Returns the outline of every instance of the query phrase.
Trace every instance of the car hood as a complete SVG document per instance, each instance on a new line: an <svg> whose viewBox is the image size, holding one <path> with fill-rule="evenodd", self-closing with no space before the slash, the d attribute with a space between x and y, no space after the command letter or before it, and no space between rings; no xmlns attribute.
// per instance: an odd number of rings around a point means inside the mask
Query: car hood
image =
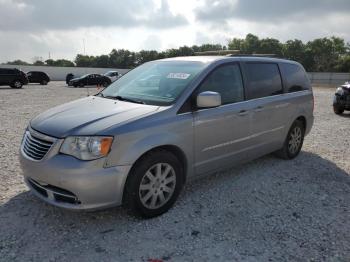
<svg viewBox="0 0 350 262"><path fill-rule="evenodd" d="M74 78L69 81L78 81L82 79L84 79L80 77L78 78Z"/></svg>
<svg viewBox="0 0 350 262"><path fill-rule="evenodd" d="M73 135L103 135L103 130L118 125L134 120L158 110L158 106L145 105L113 100L92 96L84 98L67 103L51 109L39 115L30 121L31 128L40 132L54 137L61 138Z"/></svg>
<svg viewBox="0 0 350 262"><path fill-rule="evenodd" d="M350 90L350 84L346 84L342 85L342 88L348 90Z"/></svg>

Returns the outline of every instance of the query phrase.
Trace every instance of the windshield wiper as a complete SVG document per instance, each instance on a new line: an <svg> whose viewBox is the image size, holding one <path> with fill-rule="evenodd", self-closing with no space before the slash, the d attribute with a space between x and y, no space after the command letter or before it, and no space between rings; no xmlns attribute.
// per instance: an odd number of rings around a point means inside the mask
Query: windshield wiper
<svg viewBox="0 0 350 262"><path fill-rule="evenodd" d="M145 102L142 102L144 101L134 99L121 96L117 95L119 96L106 96L102 93L97 94L104 98L111 99L113 99L123 101L130 102L140 104L145 104Z"/></svg>
<svg viewBox="0 0 350 262"><path fill-rule="evenodd" d="M115 96L114 99L116 99L122 101L130 102L140 104L145 104L145 102L143 102L143 101L130 98L124 97L117 95L119 96Z"/></svg>

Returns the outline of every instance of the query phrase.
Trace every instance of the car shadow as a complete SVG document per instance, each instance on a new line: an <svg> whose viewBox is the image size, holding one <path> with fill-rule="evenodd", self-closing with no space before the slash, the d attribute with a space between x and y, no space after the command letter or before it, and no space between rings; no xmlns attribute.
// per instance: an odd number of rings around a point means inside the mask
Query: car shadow
<svg viewBox="0 0 350 262"><path fill-rule="evenodd" d="M0 253L4 251L14 255L18 261L29 260L61 260L92 261L96 260L109 261L146 261L153 258L168 260L195 260L200 257L210 260L241 260L266 261L271 258L279 260L307 260L312 258L316 260L327 260L337 255L341 258L350 255L348 248L350 241L348 234L350 227L349 213L350 175L334 163L315 154L303 151L299 157L291 161L280 160L272 156L267 156L249 163L233 168L193 182L187 185L176 205L168 213L156 218L144 220L130 216L123 208L114 208L102 211L90 212L75 212L53 207L42 202L27 191L16 195L0 206Z"/></svg>
<svg viewBox="0 0 350 262"><path fill-rule="evenodd" d="M338 116L345 118L350 118L350 112L345 112L341 114Z"/></svg>

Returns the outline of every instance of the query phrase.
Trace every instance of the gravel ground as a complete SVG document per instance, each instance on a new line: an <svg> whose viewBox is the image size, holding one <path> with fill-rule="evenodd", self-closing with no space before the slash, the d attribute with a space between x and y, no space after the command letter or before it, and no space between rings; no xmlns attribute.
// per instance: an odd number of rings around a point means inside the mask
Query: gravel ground
<svg viewBox="0 0 350 262"><path fill-rule="evenodd" d="M175 207L161 217L149 220L141 220L131 217L120 207L93 213L67 211L47 205L30 194L22 181L22 176L18 161L18 150L23 132L30 119L39 113L51 107L86 95L87 90L66 88L62 82L54 82L46 86L31 85L19 90L0 88L0 261L149 261L155 259L166 261L350 261L350 113L340 117L332 113L331 103L334 90L315 88L315 122L312 132L306 139L301 155L293 161L284 161L269 155L252 162L192 183L187 185ZM96 88L90 88L90 92L96 92Z"/></svg>

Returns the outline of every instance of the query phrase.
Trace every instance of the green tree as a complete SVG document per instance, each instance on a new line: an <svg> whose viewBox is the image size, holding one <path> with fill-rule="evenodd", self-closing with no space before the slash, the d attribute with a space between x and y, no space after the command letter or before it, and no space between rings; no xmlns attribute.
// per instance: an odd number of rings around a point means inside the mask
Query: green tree
<svg viewBox="0 0 350 262"><path fill-rule="evenodd" d="M22 60L18 59L13 61L9 61L5 64L12 65L28 65L30 64Z"/></svg>
<svg viewBox="0 0 350 262"><path fill-rule="evenodd" d="M46 64L42 61L38 60L34 62L33 65L38 66L43 66Z"/></svg>
<svg viewBox="0 0 350 262"><path fill-rule="evenodd" d="M91 67L93 63L94 58L93 56L89 56L80 54L78 54L75 59L74 61L77 67Z"/></svg>
<svg viewBox="0 0 350 262"><path fill-rule="evenodd" d="M266 39L261 39L259 42L259 47L257 51L257 53L262 54L273 54L279 56L277 57L281 57L283 52L282 53L283 48L283 44L281 44L279 40L271 38L264 38Z"/></svg>
<svg viewBox="0 0 350 262"><path fill-rule="evenodd" d="M118 68L132 68L136 66L136 55L135 53L128 50L122 49L118 49L120 50L113 49L109 55L109 62L111 66L111 67Z"/></svg>
<svg viewBox="0 0 350 262"><path fill-rule="evenodd" d="M136 65L140 65L146 62L147 62L159 59L160 57L159 53L157 51L153 50L150 51L142 50L140 52L136 53Z"/></svg>
<svg viewBox="0 0 350 262"><path fill-rule="evenodd" d="M236 38L234 38L228 42L228 49L231 50L242 50L243 48L244 43L244 39Z"/></svg>
<svg viewBox="0 0 350 262"><path fill-rule="evenodd" d="M342 54L345 54L347 50L344 40L340 38L336 37L332 37L330 38L321 38L313 40L308 42L306 46L306 50L311 57L312 61L312 65L309 69L319 72L334 71L340 59Z"/></svg>

